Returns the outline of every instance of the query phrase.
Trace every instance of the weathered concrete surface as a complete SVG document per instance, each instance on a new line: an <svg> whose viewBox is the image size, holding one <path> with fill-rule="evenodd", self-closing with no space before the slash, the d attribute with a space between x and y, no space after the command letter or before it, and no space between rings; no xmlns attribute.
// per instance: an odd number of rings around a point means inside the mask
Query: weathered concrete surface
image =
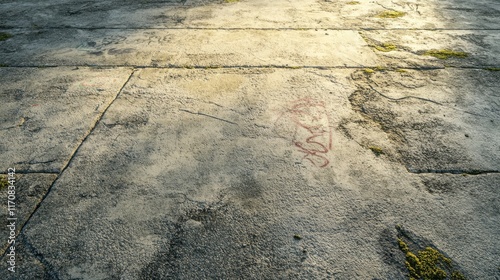
<svg viewBox="0 0 500 280"><path fill-rule="evenodd" d="M17 172L31 172L58 173L66 164L77 148L118 93L131 74L132 69L104 69L64 68L49 69L23 68L0 68L0 76L2 99L2 110L0 111L1 129L3 140L0 144L0 151L7 160L1 160L0 167L3 171L15 165Z"/></svg>
<svg viewBox="0 0 500 280"><path fill-rule="evenodd" d="M496 0L484 0L479 3L463 0L435 1L405 1L401 0L359 1L347 1L311 0L295 1L279 0L273 1L259 0L230 3L220 0L187 0L157 1L153 0L139 1L122 1L112 0L82 3L68 0L37 3L40 1L3 1L0 5L0 27L44 28L63 27L92 28L260 28L309 28L354 29L500 29L498 20L500 9ZM380 18L379 14L386 11L397 11L405 13L403 17L392 19Z"/></svg>
<svg viewBox="0 0 500 280"><path fill-rule="evenodd" d="M156 1L104 1L82 2L66 1L1 1L0 6L0 28L13 36L0 42L1 69L2 169L15 166L21 173L18 186L21 224L29 219L16 240L16 273L2 273L6 279L409 279L409 273L397 238L404 240L415 254L428 246L438 249L453 264L447 275L457 270L469 279L500 279L500 190L500 117L499 90L498 3L494 1L469 2L465 1L382 1L357 3L346 1ZM455 56L442 60L425 54L430 50L456 51ZM392 19L377 17L382 11L405 11L404 17ZM0 269L7 272L7 256L3 253Z"/></svg>

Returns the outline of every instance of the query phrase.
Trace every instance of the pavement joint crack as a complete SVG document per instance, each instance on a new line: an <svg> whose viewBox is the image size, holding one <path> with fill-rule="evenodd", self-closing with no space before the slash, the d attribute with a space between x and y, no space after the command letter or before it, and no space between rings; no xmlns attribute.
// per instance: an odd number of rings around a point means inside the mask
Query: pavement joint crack
<svg viewBox="0 0 500 280"><path fill-rule="evenodd" d="M408 167L407 166L407 171L411 173L418 174L451 174L458 175L456 174L463 175L461 174L470 175L479 175L492 174L496 174L500 173L500 170L485 170L463 169L419 169Z"/></svg>

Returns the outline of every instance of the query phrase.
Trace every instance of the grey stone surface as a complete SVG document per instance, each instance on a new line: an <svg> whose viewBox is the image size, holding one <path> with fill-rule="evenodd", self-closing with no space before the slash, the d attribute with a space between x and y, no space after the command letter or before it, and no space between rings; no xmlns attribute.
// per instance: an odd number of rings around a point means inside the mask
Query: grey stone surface
<svg viewBox="0 0 500 280"><path fill-rule="evenodd" d="M450 259L451 269L470 279L500 279L500 189L500 132L498 19L499 7L497 1L318 1L251 0L231 1L190 0L184 1L23 1L0 1L0 120L1 168L16 167L19 174L18 203L22 225L16 239L16 273L8 273L8 257L4 251L0 264L3 279L410 279L398 238L403 238L415 254L429 246ZM451 58L441 59L427 55L430 50L457 52ZM404 12L401 17L383 18L380 12ZM0 198L6 201L4 188ZM3 225L0 234L8 234Z"/></svg>

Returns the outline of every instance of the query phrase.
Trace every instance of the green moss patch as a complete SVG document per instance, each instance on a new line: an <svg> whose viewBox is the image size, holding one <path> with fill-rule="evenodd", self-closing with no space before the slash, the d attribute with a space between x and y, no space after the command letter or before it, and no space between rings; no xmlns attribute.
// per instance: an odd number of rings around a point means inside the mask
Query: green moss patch
<svg viewBox="0 0 500 280"><path fill-rule="evenodd" d="M492 67L494 68L485 68L485 70L490 71L495 71L493 72L500 71L500 68L496 68Z"/></svg>
<svg viewBox="0 0 500 280"><path fill-rule="evenodd" d="M4 41L14 36L11 35L11 34L3 32L0 32L0 41Z"/></svg>
<svg viewBox="0 0 500 280"><path fill-rule="evenodd" d="M351 2L347 2L346 4L351 5L357 5L361 3L358 1L349 1Z"/></svg>
<svg viewBox="0 0 500 280"><path fill-rule="evenodd" d="M388 43L384 43L380 45L374 45L373 47L377 50L383 52L388 52L397 50L397 46L393 44Z"/></svg>
<svg viewBox="0 0 500 280"><path fill-rule="evenodd" d="M464 275L453 268L452 260L448 258L436 249L431 247L427 247L415 253L411 251L407 243L405 243L400 237L397 241L400 249L405 255L405 265L408 270L409 278L411 280L466 280Z"/></svg>
<svg viewBox="0 0 500 280"><path fill-rule="evenodd" d="M224 0L225 3L234 3L239 2L239 0Z"/></svg>
<svg viewBox="0 0 500 280"><path fill-rule="evenodd" d="M459 58L464 58L468 57L468 54L464 52L450 50L448 49L443 49L439 50L431 50L424 53L424 55L432 56L437 58L440 59Z"/></svg>
<svg viewBox="0 0 500 280"><path fill-rule="evenodd" d="M7 187L9 184L6 178L6 176L2 175L0 177L0 191L2 191L7 188Z"/></svg>
<svg viewBox="0 0 500 280"><path fill-rule="evenodd" d="M392 10L388 10L383 12L382 12L377 15L377 17L382 18L397 18L402 17L407 14L404 12L396 11Z"/></svg>
<svg viewBox="0 0 500 280"><path fill-rule="evenodd" d="M363 72L367 74L373 74L378 71L381 72L381 71L385 71L388 70L384 67L380 66L377 66L373 68L367 68L363 69Z"/></svg>
<svg viewBox="0 0 500 280"><path fill-rule="evenodd" d="M366 68L362 70L367 74L371 74L375 73L375 70L369 68Z"/></svg>
<svg viewBox="0 0 500 280"><path fill-rule="evenodd" d="M369 149L377 156L384 154L384 153L383 149L377 146L370 146Z"/></svg>

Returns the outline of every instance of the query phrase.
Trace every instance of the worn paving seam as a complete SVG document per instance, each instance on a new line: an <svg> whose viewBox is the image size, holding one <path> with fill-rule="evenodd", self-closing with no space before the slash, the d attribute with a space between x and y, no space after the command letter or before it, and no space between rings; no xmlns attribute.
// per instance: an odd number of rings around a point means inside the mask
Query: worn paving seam
<svg viewBox="0 0 500 280"><path fill-rule="evenodd" d="M36 31L51 30L65 30L69 29L88 30L92 31L93 30L229 30L227 31L237 30L274 31L304 31L319 30L342 31L500 31L498 28L483 28L479 29L457 28L456 29L450 28L358 28L354 29L350 28L340 28L323 26L319 27L294 27L272 28L230 27L135 27L131 28L121 27L88 27L66 26L56 27L58 26L50 27L37 28ZM34 28L10 26L0 26L0 29L30 30Z"/></svg>
<svg viewBox="0 0 500 280"><path fill-rule="evenodd" d="M102 69L130 68L139 69L199 69L203 70L214 69L279 69L288 69L292 70L301 69L317 69L321 70L338 69L353 69L357 70L362 69L378 67L380 65L352 66L342 66L298 65L286 66L288 65L208 65L204 66L186 65L151 66L145 65L90 65L92 64L76 65L65 64L63 65L14 65L4 66L1 68L44 68L67 67L82 67ZM451 66L421 67L399 67L389 68L386 70L397 69L425 71L451 69L485 70L491 68L500 68L500 65L482 65L480 66L457 66L449 67Z"/></svg>
<svg viewBox="0 0 500 280"><path fill-rule="evenodd" d="M496 174L500 173L500 170L475 170L453 169L417 169L409 167L406 168L409 173L420 174L443 174L464 175L462 174L471 175L481 175L492 174Z"/></svg>
<svg viewBox="0 0 500 280"><path fill-rule="evenodd" d="M49 194L53 187L67 168L68 168L70 164L80 149L83 144L88 138L92 133L100 122L107 111L115 101L120 95L124 88L129 82L133 76L136 70L134 69L125 82L115 96L109 103L99 116L93 126L89 129L87 134L85 135L80 143L71 155L69 159L63 167L58 175L42 198L28 218L24 224L22 225L18 235L22 235L24 229L36 212L45 199ZM1 257L5 257L7 250L1 253ZM39 261L43 263L43 261L39 259Z"/></svg>
<svg viewBox="0 0 500 280"><path fill-rule="evenodd" d="M20 170L18 171L16 168L16 174L50 174L59 174L59 172L47 171L42 170L38 171ZM0 172L1 175L6 175L9 173L5 172Z"/></svg>

